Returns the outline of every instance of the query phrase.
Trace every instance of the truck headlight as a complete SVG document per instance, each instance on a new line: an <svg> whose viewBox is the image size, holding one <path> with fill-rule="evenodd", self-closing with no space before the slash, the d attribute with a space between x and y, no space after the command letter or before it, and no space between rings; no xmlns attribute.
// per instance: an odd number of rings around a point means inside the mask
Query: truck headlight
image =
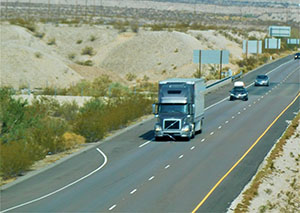
<svg viewBox="0 0 300 213"><path fill-rule="evenodd" d="M156 132L161 131L162 131L162 129L160 125L155 125L155 129L154 127L155 131L158 131Z"/></svg>
<svg viewBox="0 0 300 213"><path fill-rule="evenodd" d="M189 125L185 125L182 129L183 132L189 132L190 130L190 126Z"/></svg>

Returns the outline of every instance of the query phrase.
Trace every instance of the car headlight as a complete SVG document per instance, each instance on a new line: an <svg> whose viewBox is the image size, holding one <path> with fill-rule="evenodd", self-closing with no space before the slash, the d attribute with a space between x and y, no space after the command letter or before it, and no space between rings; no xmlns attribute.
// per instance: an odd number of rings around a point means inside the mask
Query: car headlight
<svg viewBox="0 0 300 213"><path fill-rule="evenodd" d="M162 129L160 125L155 125L155 131L158 131L156 132L161 131L162 131Z"/></svg>
<svg viewBox="0 0 300 213"><path fill-rule="evenodd" d="M182 131L187 132L191 131L190 130L190 126L189 125L185 125L182 129Z"/></svg>

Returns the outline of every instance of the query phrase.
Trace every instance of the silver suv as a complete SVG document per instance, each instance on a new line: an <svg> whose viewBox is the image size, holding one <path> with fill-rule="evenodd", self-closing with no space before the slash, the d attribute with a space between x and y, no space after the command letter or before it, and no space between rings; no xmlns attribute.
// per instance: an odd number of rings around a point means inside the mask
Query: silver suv
<svg viewBox="0 0 300 213"><path fill-rule="evenodd" d="M255 86L269 86L269 77L266 75L258 75L255 80Z"/></svg>

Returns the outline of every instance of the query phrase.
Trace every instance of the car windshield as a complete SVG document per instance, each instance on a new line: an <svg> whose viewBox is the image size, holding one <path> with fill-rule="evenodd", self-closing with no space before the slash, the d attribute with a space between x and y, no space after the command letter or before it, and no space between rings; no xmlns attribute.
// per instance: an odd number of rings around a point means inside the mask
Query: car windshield
<svg viewBox="0 0 300 213"><path fill-rule="evenodd" d="M236 87L231 91L234 92L245 92L245 89L242 87Z"/></svg>
<svg viewBox="0 0 300 213"><path fill-rule="evenodd" d="M187 104L161 104L160 106L159 104L158 111L160 113L177 112L183 113L187 113L188 111L188 109Z"/></svg>
<svg viewBox="0 0 300 213"><path fill-rule="evenodd" d="M262 75L260 75L256 77L258 78L256 79L267 79L267 76Z"/></svg>

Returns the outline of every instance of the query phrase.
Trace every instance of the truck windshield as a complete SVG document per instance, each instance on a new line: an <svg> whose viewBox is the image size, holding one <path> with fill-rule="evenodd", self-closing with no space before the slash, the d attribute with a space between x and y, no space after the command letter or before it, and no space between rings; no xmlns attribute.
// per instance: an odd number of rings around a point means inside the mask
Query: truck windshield
<svg viewBox="0 0 300 213"><path fill-rule="evenodd" d="M158 108L158 112L161 113L177 112L184 113L188 113L188 109L187 104L160 104Z"/></svg>

